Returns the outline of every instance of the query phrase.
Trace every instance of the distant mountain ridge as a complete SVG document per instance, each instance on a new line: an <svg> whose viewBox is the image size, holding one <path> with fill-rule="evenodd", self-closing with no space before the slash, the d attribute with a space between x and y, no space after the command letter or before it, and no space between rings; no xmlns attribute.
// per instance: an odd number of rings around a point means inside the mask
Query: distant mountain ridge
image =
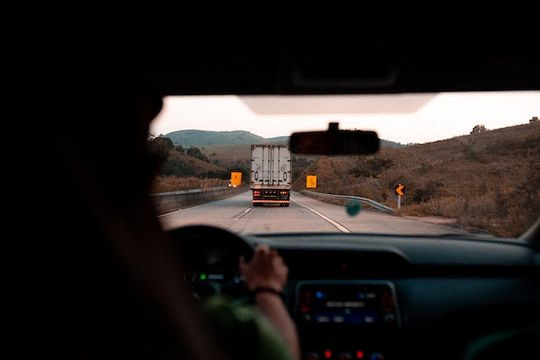
<svg viewBox="0 0 540 360"><path fill-rule="evenodd" d="M284 144L288 143L289 136L283 136L268 138L266 138L259 136L247 131L238 130L234 131L211 131L190 129L192 130L179 130L165 134L165 136L171 139L175 146L180 145L184 147L214 145L230 145L271 143ZM400 147L405 145L395 142L381 139L381 147Z"/></svg>
<svg viewBox="0 0 540 360"><path fill-rule="evenodd" d="M167 133L165 136L171 139L175 145L182 145L183 147L190 146L217 145L226 145L243 144L260 143L265 142L264 138L246 131L236 130L238 131L216 131L194 130L181 130Z"/></svg>

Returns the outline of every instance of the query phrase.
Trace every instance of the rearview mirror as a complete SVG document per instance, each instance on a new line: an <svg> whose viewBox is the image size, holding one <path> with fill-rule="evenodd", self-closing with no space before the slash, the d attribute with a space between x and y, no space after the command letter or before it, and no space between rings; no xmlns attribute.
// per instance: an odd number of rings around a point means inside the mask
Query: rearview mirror
<svg viewBox="0 0 540 360"><path fill-rule="evenodd" d="M338 130L338 123L330 123L328 131L301 132L293 133L290 137L290 148L293 153L298 154L321 155L341 155L372 154L377 153L380 147L379 140L377 133L373 131L347 130Z"/></svg>

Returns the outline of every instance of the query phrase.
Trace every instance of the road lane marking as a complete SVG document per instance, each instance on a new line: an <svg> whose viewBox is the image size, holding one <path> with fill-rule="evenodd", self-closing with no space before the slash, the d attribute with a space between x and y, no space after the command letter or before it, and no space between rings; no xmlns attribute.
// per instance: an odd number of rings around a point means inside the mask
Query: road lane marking
<svg viewBox="0 0 540 360"><path fill-rule="evenodd" d="M298 200L291 199L291 201L307 209L325 220L335 227L340 231L346 233L351 233L351 231L344 226L340 224L334 220L317 211L297 201Z"/></svg>
<svg viewBox="0 0 540 360"><path fill-rule="evenodd" d="M180 209L170 212L158 215L158 218L171 215L175 213L177 213L182 209Z"/></svg>
<svg viewBox="0 0 540 360"><path fill-rule="evenodd" d="M251 211L253 207L251 206L249 207L233 217L233 218L231 219L236 221L240 219L246 215L249 211Z"/></svg>

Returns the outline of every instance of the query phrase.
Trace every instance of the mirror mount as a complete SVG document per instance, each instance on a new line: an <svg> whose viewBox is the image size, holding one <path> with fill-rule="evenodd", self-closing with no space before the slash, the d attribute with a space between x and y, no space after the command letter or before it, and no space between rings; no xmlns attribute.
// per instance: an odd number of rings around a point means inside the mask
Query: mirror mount
<svg viewBox="0 0 540 360"><path fill-rule="evenodd" d="M328 132L338 132L339 130L339 123L337 122L330 122L329 125Z"/></svg>

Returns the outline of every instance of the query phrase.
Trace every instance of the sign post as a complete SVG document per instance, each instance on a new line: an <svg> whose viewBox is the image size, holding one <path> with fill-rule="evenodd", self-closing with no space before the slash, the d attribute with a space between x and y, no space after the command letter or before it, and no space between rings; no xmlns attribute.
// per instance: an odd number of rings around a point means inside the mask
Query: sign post
<svg viewBox="0 0 540 360"><path fill-rule="evenodd" d="M399 184L395 186L394 190L396 194L397 196L398 194L397 208L400 209L401 205L401 200L402 196L404 196L405 185L404 185L400 183Z"/></svg>

